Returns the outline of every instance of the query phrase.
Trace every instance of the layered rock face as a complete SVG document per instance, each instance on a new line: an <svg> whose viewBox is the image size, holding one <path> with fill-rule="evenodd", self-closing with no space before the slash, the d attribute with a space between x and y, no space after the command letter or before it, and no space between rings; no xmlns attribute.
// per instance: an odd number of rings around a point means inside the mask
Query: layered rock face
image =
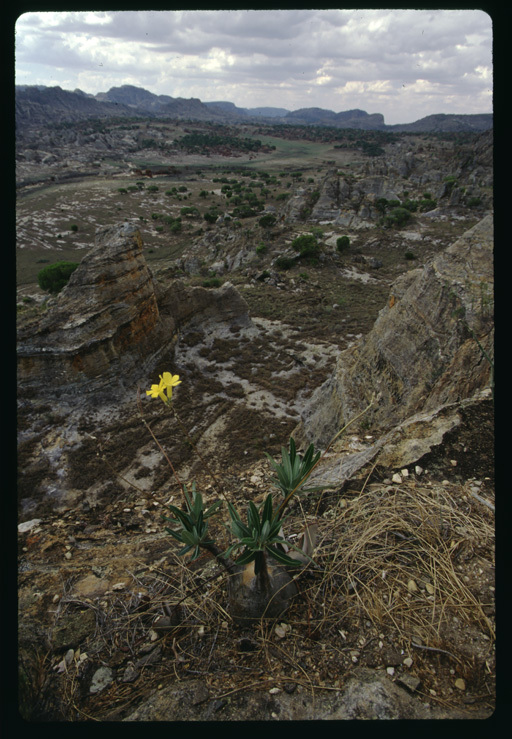
<svg viewBox="0 0 512 739"><path fill-rule="evenodd" d="M314 394L308 406L304 409L301 436L321 446L325 445L340 428L365 408L373 396L378 397L378 402L367 417L374 431L384 432L419 412L429 412L442 405L470 397L490 384L491 366L483 352L493 356L493 219L490 214L468 231L451 246L423 267L401 276L393 285L388 305L381 311L371 332L356 345L340 354L335 372Z"/></svg>
<svg viewBox="0 0 512 739"><path fill-rule="evenodd" d="M247 317L247 305L229 284L223 290L211 291L201 288L185 288L181 282L172 282L167 289L162 289L155 281L142 253L142 240L139 231L130 224L98 230L94 248L84 258L61 293L51 301L48 311L38 322L18 331L18 383L21 391L37 388L38 393L50 393L61 390L71 394L126 387L135 382L172 346L179 325L197 315L214 316L221 320L235 316Z"/></svg>

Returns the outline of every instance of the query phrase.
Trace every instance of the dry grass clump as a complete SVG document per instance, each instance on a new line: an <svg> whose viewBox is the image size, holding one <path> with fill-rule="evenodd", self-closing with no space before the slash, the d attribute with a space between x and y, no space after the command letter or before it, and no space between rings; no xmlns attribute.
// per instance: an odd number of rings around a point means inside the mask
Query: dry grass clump
<svg viewBox="0 0 512 739"><path fill-rule="evenodd" d="M483 505L469 503L460 496L455 497L446 486L426 487L411 482L400 486L373 485L347 504L341 499L335 509L327 512L328 522L323 529L323 542L316 555L325 570L322 580L309 594L311 601L324 603L320 626L336 625L340 618L351 621L353 617L362 615L376 625L392 626L403 641L420 645L441 646L444 627L454 616L479 628L490 637L495 637L490 615L494 604L483 602L472 586L463 563L475 556L491 567L494 539L493 517Z"/></svg>
<svg viewBox="0 0 512 739"><path fill-rule="evenodd" d="M227 609L227 574L207 554L192 562L177 556L172 539L165 557L149 566L142 561L130 572L131 580L123 591L111 593L95 604L97 630L92 640L84 646L90 658L70 671L61 686L72 719L119 720L158 687L200 679L208 689L211 700L222 700L246 690L305 690L313 702L318 691L340 691L355 663L385 667L385 648L393 647L418 659L415 664L427 688L435 685L437 692L446 690L431 680L450 679L449 667L456 667L476 692L492 698L492 666L485 667L491 655L494 636L492 595L480 572L492 573L494 532L492 511L464 494L463 486L422 485L412 479L401 485L369 484L358 495L340 497L318 520L319 536L314 561L298 577L299 595L284 616L276 621L263 621L247 627L235 626ZM110 664L116 675L110 687L98 695L84 695L83 688L100 664ZM484 652L479 657L482 667L475 669L473 644L469 651L466 627L479 635ZM314 515L292 516L285 525L292 539ZM70 598L67 607L84 607Z"/></svg>

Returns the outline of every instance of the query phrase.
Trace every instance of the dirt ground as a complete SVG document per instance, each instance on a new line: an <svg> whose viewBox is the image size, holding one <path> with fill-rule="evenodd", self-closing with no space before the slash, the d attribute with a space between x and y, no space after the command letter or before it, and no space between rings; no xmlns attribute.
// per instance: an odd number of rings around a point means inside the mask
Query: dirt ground
<svg viewBox="0 0 512 739"><path fill-rule="evenodd" d="M134 411L105 421L98 439L95 414L84 415L75 431L82 442L66 450L67 484L76 494L74 502L55 510L53 500L41 506L46 490L60 483L54 467L38 458L38 444L47 443L51 454L60 454L67 415L34 399L25 403L19 414L20 497L40 496L30 518L37 520L19 532L19 674L21 715L30 721L87 722L121 721L158 691L185 685L201 686L185 720L201 717L223 722L243 715L243 696L254 692L271 698L263 713L247 719L276 719L272 699L284 694L313 707L318 696L338 696L359 667L375 670L422 704L480 719L491 715L495 705L494 540L494 422L492 411L467 420L464 433L394 483L391 470L368 467L342 487L300 498L291 506L285 533L294 539L310 521L318 522L319 536L313 562L297 578L299 593L284 618L244 627L234 624L227 609L227 575L215 560L204 555L192 563L176 554L179 548L165 531L161 517L167 503L181 501L180 485ZM392 280L451 242L472 223L431 223L424 239L381 233L372 241L354 234L349 257L334 254L327 263L280 273L277 280L257 279L286 241L278 234L266 259L230 276L262 330L256 335L183 336L177 350L175 371L186 377L175 402L190 432L191 441L153 405L145 406L145 416L185 482L194 480L209 502L219 498L219 479L225 496L242 511L250 499L259 504L270 490L264 450L276 456L300 418L293 406L319 386L330 372L336 354L369 330L386 299ZM20 298L37 295L33 276L52 249L68 258L80 251L102 219L137 213L111 184L85 199L76 190L68 200L60 187L44 195L37 208L28 196L20 201L21 239L27 240L18 264ZM195 237L194 225L169 245L169 235L151 231L148 259L179 256ZM214 520L211 528L224 548L231 542L224 520ZM220 423L226 431L222 445L209 446L207 431ZM380 269L366 270L356 256L380 258ZM68 231L80 202L82 218L78 235ZM190 443L200 439L212 477ZM355 269L372 277L371 283L346 276ZM406 262L403 255L412 245L417 260ZM146 214L152 206L142 199L136 203ZM241 403L250 388L253 405Z"/></svg>

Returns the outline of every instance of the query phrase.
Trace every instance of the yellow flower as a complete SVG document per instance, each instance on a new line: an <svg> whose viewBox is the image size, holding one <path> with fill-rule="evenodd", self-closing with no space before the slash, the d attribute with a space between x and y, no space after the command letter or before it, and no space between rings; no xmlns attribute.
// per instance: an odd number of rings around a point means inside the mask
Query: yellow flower
<svg viewBox="0 0 512 739"><path fill-rule="evenodd" d="M159 385L153 384L151 387L151 389L146 391L146 394L154 398L160 397L164 402L168 402L163 390L161 383Z"/></svg>
<svg viewBox="0 0 512 739"><path fill-rule="evenodd" d="M172 397L172 388L181 383L178 375L173 375L169 372L164 372L160 377L160 381L158 385L152 385L150 390L145 393L153 398L160 397L166 404L169 403ZM166 391L167 395L163 392Z"/></svg>
<svg viewBox="0 0 512 739"><path fill-rule="evenodd" d="M168 398L170 401L172 397L172 388L176 386L182 382L179 378L179 375L173 375L168 372L164 372L160 377L160 386L166 389Z"/></svg>

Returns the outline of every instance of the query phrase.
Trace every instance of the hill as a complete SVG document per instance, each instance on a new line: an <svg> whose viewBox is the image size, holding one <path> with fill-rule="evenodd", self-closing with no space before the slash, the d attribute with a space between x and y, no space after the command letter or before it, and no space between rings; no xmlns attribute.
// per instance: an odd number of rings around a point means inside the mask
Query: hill
<svg viewBox="0 0 512 739"><path fill-rule="evenodd" d="M164 117L172 119L184 119L236 123L246 122L253 119L270 123L282 123L294 125L310 125L369 130L424 132L452 132L464 131L477 132L491 129L493 125L493 114L441 114L431 115L409 124L386 125L382 113L368 114L365 110L356 109L338 112L315 107L288 111L281 108L263 107L251 109L240 108L228 101L211 102L205 103L196 98L187 99L155 94L142 88L131 85L125 85L92 95L85 94L81 90L67 91L59 87L27 86L16 86L16 125L18 129L28 125L45 125L65 121L73 122L86 119L125 116Z"/></svg>

